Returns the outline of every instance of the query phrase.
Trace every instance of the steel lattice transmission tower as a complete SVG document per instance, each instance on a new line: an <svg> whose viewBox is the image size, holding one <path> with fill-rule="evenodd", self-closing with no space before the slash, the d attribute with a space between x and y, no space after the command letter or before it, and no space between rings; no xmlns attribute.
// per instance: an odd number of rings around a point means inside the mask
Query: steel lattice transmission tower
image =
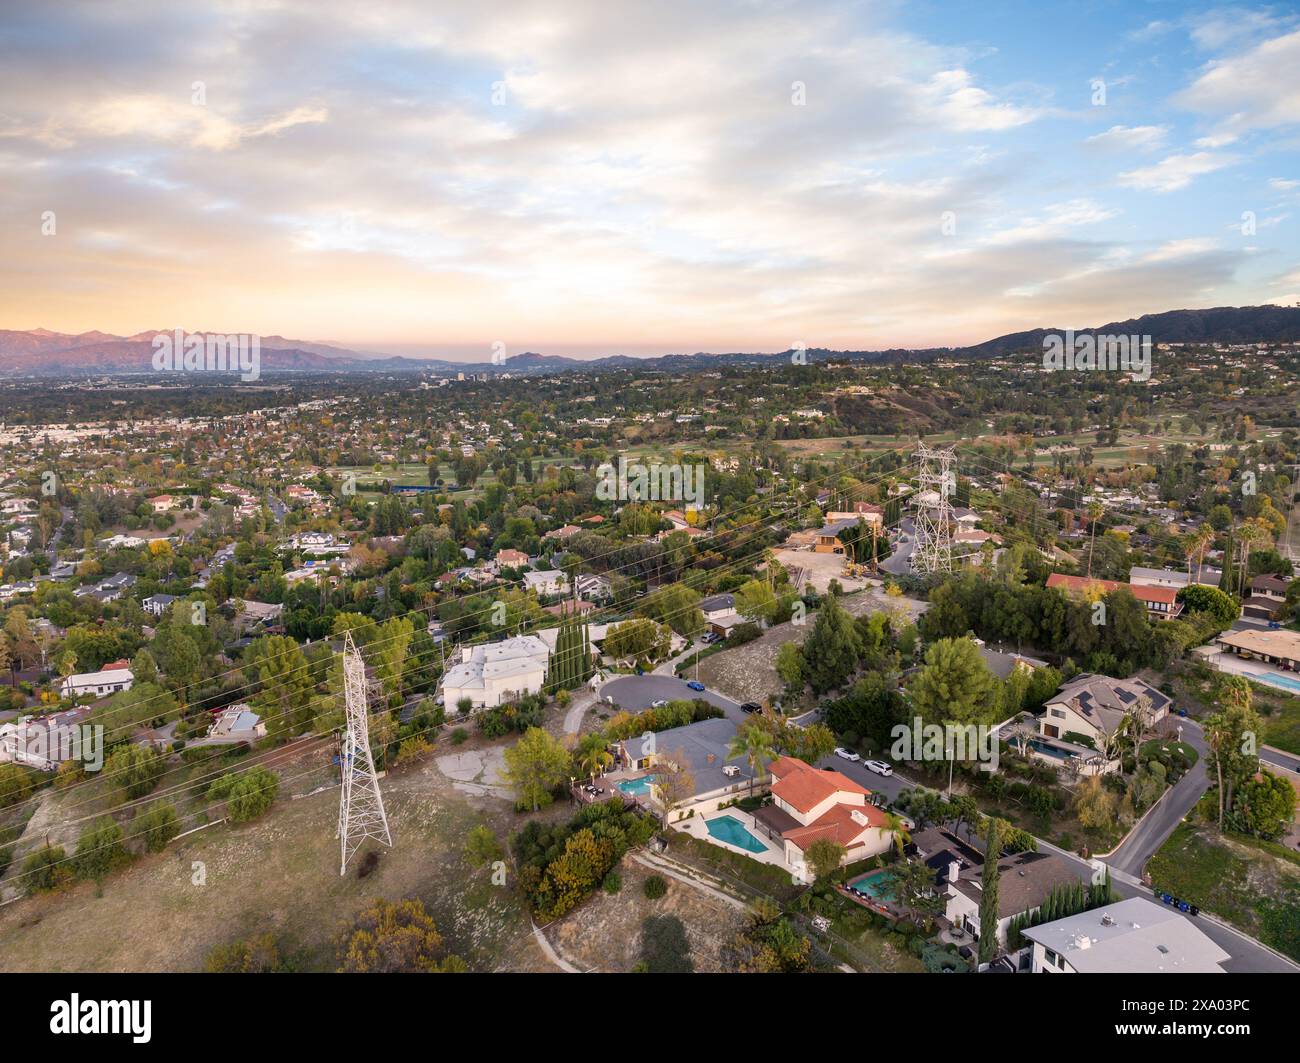
<svg viewBox="0 0 1300 1063"><path fill-rule="evenodd" d="M344 638L343 669L346 721L340 752L342 783L337 835L341 842L341 876L345 874L348 861L369 837L391 847L392 842L368 737L368 701L364 662L349 631Z"/></svg>
<svg viewBox="0 0 1300 1063"><path fill-rule="evenodd" d="M955 490L955 480L952 469L956 454L953 448L935 449L922 442L918 446L915 457L919 464L916 503L916 544L913 556L915 569L922 573L948 572L952 571L952 552L954 523L950 498Z"/></svg>

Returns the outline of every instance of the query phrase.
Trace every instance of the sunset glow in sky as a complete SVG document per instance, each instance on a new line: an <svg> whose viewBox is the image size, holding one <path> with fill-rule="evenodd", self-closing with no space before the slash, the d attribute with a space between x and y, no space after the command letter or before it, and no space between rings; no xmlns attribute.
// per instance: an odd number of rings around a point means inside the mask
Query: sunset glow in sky
<svg viewBox="0 0 1300 1063"><path fill-rule="evenodd" d="M561 2L5 3L0 22L0 328L128 333L171 327L280 335L396 353L487 359L496 340L511 353L614 354L962 344L1036 326L1079 327L1175 308L1300 301L1300 16L1293 5L1228 7L1180 3L1092 3L1048 10L1036 3Z"/></svg>

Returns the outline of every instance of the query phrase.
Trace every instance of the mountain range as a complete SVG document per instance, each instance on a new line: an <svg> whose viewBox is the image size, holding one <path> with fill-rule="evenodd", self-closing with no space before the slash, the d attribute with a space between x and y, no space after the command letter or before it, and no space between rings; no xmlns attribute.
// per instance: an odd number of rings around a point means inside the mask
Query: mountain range
<svg viewBox="0 0 1300 1063"><path fill-rule="evenodd" d="M527 352L507 359L501 364L414 358L354 350L345 347L272 335L261 337L261 372L359 372L510 373L514 375L546 375L572 370L595 371L634 367L676 372L728 365L761 365L789 359L790 352L763 353L755 352L677 354L646 358L617 355L585 360ZM174 330L150 330L125 337L98 331L70 334L39 328L26 331L0 330L0 372L23 376L152 373L153 340L161 332L171 335ZM1075 331L1075 335L1094 334L1150 335L1155 343L1261 343L1300 342L1300 307L1266 305L1169 311ZM953 348L899 348L871 351L807 350L808 361L842 360L884 362L946 358L992 358L1023 352L1041 352L1044 336L1066 330L1040 328L1001 336L975 345Z"/></svg>

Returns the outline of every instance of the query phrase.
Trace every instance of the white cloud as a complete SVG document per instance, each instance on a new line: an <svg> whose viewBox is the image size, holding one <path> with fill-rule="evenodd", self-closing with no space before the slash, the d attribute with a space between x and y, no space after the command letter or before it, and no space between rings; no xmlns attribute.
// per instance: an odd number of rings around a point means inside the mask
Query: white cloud
<svg viewBox="0 0 1300 1063"><path fill-rule="evenodd" d="M1205 151L1191 154L1177 154L1168 156L1156 164L1120 174L1117 181L1122 185L1140 190L1167 193L1180 190L1189 186L1195 177L1216 171L1236 163L1235 157L1228 155L1215 155Z"/></svg>
<svg viewBox="0 0 1300 1063"><path fill-rule="evenodd" d="M1300 123L1300 30L1266 41L1231 57L1211 62L1193 84L1176 95L1175 102L1218 122L1212 133L1219 146L1252 130L1276 129Z"/></svg>
<svg viewBox="0 0 1300 1063"><path fill-rule="evenodd" d="M1144 263L1158 263L1188 258L1216 250L1218 245L1216 240L1208 238L1186 238L1166 242L1139 260Z"/></svg>
<svg viewBox="0 0 1300 1063"><path fill-rule="evenodd" d="M1134 126L1115 125L1104 132L1088 137L1087 142L1109 149L1151 151L1163 147L1169 130L1167 126L1146 125Z"/></svg>

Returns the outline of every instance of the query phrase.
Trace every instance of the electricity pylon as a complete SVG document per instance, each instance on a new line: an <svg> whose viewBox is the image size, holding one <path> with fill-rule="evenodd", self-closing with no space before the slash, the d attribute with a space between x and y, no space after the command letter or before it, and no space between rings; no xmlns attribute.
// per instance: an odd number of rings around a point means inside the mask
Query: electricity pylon
<svg viewBox="0 0 1300 1063"><path fill-rule="evenodd" d="M368 737L368 701L364 664L349 631L345 636L343 655L343 675L347 722L340 749L342 784L337 835L341 842L341 876L345 874L348 861L369 837L391 847L392 842Z"/></svg>
<svg viewBox="0 0 1300 1063"><path fill-rule="evenodd" d="M916 543L913 556L915 570L926 573L952 571L953 520L950 499L956 488L952 470L955 454L953 448L933 449L923 442L918 445L915 457L919 463L916 503Z"/></svg>

